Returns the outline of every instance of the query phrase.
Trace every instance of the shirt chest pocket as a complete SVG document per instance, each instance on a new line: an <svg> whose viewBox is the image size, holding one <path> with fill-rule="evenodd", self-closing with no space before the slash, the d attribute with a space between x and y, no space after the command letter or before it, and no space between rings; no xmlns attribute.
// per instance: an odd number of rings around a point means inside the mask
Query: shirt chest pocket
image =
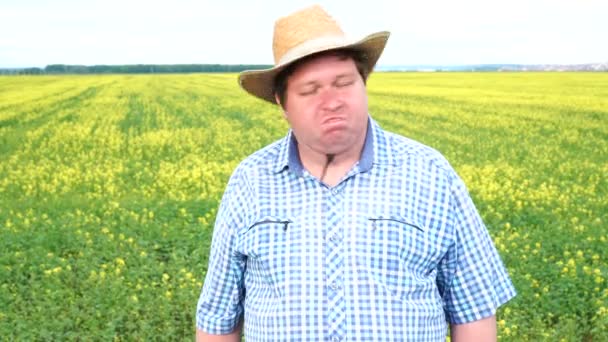
<svg viewBox="0 0 608 342"><path fill-rule="evenodd" d="M243 251L248 256L247 270L253 277L253 281L262 287L269 286L273 288L278 295L282 295L284 285L290 274L296 272L301 267L302 241L301 230L292 219L281 217L267 217L258 220L249 228L243 237Z"/></svg>
<svg viewBox="0 0 608 342"><path fill-rule="evenodd" d="M356 234L352 247L355 263L361 274L376 285L388 291L393 295L401 299L412 299L423 294L425 291L434 289L435 271L431 261L434 252L428 240L428 233L425 227L410 217L399 215L365 215L357 217Z"/></svg>

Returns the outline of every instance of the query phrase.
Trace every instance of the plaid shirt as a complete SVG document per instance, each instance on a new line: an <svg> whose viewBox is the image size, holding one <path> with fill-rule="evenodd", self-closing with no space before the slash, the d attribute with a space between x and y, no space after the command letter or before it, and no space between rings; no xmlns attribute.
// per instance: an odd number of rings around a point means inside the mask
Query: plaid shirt
<svg viewBox="0 0 608 342"><path fill-rule="evenodd" d="M197 308L197 327L213 335L230 333L244 315L244 332L247 342L266 341L446 341L447 323L466 323L493 315L497 308L515 295L515 291L488 233L462 181L444 158L435 150L401 136L384 131L370 118L361 158L335 187L329 187L304 170L298 156L297 145L290 130L286 137L253 154L239 165L230 179L219 209L214 232L207 274Z"/></svg>

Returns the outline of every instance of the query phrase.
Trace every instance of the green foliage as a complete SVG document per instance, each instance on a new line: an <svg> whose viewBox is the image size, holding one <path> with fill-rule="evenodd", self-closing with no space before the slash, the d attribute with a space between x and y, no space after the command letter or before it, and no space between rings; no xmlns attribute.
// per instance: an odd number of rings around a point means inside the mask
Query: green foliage
<svg viewBox="0 0 608 342"><path fill-rule="evenodd" d="M278 108L250 97L238 88L234 74L205 75L144 75L0 77L0 251L0 336L10 340L192 340L195 306L204 279L215 213L227 179L237 163L251 153L282 136L287 128ZM369 79L370 113L385 128L420 141L443 152L465 181L489 229L518 290L519 296L498 311L499 331L502 341L608 341L607 239L608 201L608 74L517 73L449 74L376 73Z"/></svg>

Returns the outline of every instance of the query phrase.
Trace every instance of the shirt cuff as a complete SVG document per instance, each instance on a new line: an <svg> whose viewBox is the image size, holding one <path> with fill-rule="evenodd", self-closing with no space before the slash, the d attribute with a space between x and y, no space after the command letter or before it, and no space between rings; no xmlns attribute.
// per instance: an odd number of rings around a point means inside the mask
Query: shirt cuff
<svg viewBox="0 0 608 342"><path fill-rule="evenodd" d="M475 306L471 306L468 310L456 312L446 312L446 317L449 324L462 324L469 323L495 315L498 308L503 305L516 296L516 291L513 285L511 283L504 291L496 294L495 300L484 307Z"/></svg>

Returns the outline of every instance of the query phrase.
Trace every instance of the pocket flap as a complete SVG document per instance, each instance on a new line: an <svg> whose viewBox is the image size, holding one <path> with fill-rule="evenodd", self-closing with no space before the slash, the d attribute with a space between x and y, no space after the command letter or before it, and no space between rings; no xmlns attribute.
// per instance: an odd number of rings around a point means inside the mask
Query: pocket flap
<svg viewBox="0 0 608 342"><path fill-rule="evenodd" d="M283 230L287 230L287 229L289 225L290 224L294 222L290 218L274 216L264 216L254 221L252 225L248 227L247 231L249 231L263 225L268 225L266 224L272 225L274 224L280 226Z"/></svg>
<svg viewBox="0 0 608 342"><path fill-rule="evenodd" d="M417 220L413 219L413 217L406 215L396 214L398 215L392 214L379 214L377 215L368 215L368 220L372 222L372 224L376 225L378 224L394 222L395 223L400 223L405 225L410 226L420 231L424 232L425 230L424 226Z"/></svg>

